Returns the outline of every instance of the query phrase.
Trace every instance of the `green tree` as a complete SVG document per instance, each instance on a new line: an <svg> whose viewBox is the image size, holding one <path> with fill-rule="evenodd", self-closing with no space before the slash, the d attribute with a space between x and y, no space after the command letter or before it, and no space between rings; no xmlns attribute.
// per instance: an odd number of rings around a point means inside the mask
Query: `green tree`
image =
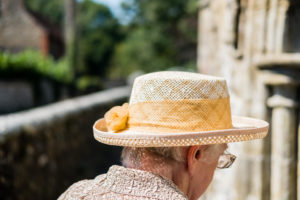
<svg viewBox="0 0 300 200"><path fill-rule="evenodd" d="M26 0L25 2L27 7L32 10L36 12L38 12L49 18L49 20L56 24L61 25L63 24L64 2L65 1L59 0Z"/></svg>
<svg viewBox="0 0 300 200"><path fill-rule="evenodd" d="M114 17L108 7L104 5L96 3L90 0L83 0L81 1L77 1L77 40L78 50L76 53L77 76L84 75L98 75L105 76L106 71L110 64L111 59L114 52L115 46L122 38L122 33L121 28L118 22ZM64 1L58 0L27 0L26 3L27 7L32 10L40 13L44 15L55 23L63 25L64 7Z"/></svg>
<svg viewBox="0 0 300 200"><path fill-rule="evenodd" d="M127 38L117 46L116 53L113 60L113 67L111 71L112 76L125 76L136 70L141 70L148 72L166 69L175 66L195 66L196 57L197 31L197 0L189 0L185 1L179 0L166 0L162 1L158 0L131 0L123 4L123 8L127 11L128 15L135 13L135 15L127 28Z"/></svg>
<svg viewBox="0 0 300 200"><path fill-rule="evenodd" d="M120 40L122 36L119 23L113 16L109 9L105 6L101 4L97 4L90 0L85 0L80 3L79 7L80 11L78 22L79 26L79 35L80 39L79 44L81 65L82 73L93 74L105 75L107 69L110 63L111 58L114 52L115 46Z"/></svg>

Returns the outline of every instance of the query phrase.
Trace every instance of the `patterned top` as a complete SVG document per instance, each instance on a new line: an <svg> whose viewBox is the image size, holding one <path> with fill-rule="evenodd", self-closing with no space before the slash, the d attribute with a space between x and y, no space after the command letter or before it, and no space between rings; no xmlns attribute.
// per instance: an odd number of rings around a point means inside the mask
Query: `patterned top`
<svg viewBox="0 0 300 200"><path fill-rule="evenodd" d="M105 174L97 176L94 180L83 180L78 182L74 184L59 197L58 200L119 200L186 200L188 199L179 189L173 182L162 177L145 171L133 169L126 168L119 166L113 165L115 166L110 167L109 171Z"/></svg>

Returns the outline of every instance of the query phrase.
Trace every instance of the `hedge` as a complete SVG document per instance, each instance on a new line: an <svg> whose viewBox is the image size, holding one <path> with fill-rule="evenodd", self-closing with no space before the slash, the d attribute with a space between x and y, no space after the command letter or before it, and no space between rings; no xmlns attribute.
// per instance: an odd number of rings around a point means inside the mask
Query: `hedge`
<svg viewBox="0 0 300 200"><path fill-rule="evenodd" d="M0 77L5 78L10 78L17 77L21 76L25 78L44 77L48 78L64 83L70 83L73 79L74 75L73 70L67 63L65 59L62 59L58 61L54 61L52 57L48 57L44 56L39 52L31 50L29 50L16 54L12 54L5 52L0 52Z"/></svg>

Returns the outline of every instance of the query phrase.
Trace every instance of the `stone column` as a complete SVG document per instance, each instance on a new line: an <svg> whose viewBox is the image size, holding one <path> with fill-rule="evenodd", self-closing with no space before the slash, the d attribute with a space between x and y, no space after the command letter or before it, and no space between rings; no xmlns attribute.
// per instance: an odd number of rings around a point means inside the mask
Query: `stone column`
<svg viewBox="0 0 300 200"><path fill-rule="evenodd" d="M298 161L297 166L298 170L296 171L298 171L297 180L297 200L300 200L300 113L299 111L298 124Z"/></svg>
<svg viewBox="0 0 300 200"><path fill-rule="evenodd" d="M297 141L296 132L296 123L297 115L296 108L297 104L296 100L297 88L289 83L284 85L274 85L273 88L274 92L273 96L269 98L267 103L272 109L272 117L271 150L272 154L271 161L271 200L296 200L296 183L297 179L296 174L296 145Z"/></svg>

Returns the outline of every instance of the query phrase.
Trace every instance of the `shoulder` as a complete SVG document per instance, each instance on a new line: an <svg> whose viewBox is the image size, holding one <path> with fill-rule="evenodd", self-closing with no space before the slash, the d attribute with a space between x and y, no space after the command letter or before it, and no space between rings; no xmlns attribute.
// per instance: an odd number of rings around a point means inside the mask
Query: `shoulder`
<svg viewBox="0 0 300 200"><path fill-rule="evenodd" d="M90 190L91 191L97 183L98 186L106 177L106 175L105 174L97 176L95 179L89 180L82 180L75 183L70 186L64 193L59 196L58 200L80 200L85 198L85 196L87 196Z"/></svg>

